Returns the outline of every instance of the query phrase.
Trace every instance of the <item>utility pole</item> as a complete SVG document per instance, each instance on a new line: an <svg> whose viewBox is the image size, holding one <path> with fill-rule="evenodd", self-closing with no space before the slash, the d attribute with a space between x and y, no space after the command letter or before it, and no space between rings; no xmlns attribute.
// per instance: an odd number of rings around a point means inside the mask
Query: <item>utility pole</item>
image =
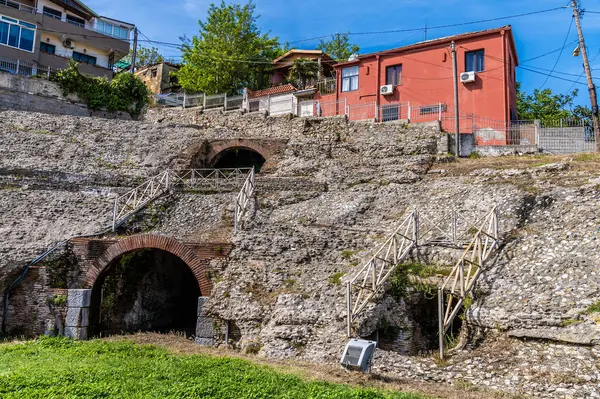
<svg viewBox="0 0 600 399"><path fill-rule="evenodd" d="M460 143L459 120L459 115L458 76L457 64L456 49L456 45L454 40L451 44L453 71L454 97L455 117L455 155L457 159L460 155Z"/></svg>
<svg viewBox="0 0 600 399"><path fill-rule="evenodd" d="M130 69L131 73L135 73L135 68L137 52L138 36L138 30L136 26L134 29L134 38L132 55L131 62L131 67Z"/></svg>
<svg viewBox="0 0 600 399"><path fill-rule="evenodd" d="M592 110L592 116L596 147L596 151L600 153L600 126L598 114L598 106L595 86L593 81L585 44L580 21L580 17L578 3L576 0L572 0L572 4L574 16L578 32L579 42L579 46L583 60L584 68L586 75Z"/></svg>

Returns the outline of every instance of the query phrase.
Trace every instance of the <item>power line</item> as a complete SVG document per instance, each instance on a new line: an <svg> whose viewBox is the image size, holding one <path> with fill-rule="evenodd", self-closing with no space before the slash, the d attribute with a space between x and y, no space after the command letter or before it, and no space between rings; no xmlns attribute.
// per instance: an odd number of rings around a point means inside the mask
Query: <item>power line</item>
<svg viewBox="0 0 600 399"><path fill-rule="evenodd" d="M585 83L574 80L556 76L543 72L528 68L523 66L519 66L519 68L524 70L542 75L551 77L557 79L569 82L573 82L579 84L585 85Z"/></svg>
<svg viewBox="0 0 600 399"><path fill-rule="evenodd" d="M483 23L515 18L533 15L555 11L567 8L567 6L563 6L542 10L494 18L482 20L459 23L427 27L427 30L436 29L440 29L463 26L467 25ZM348 35L365 35L384 34L408 32L423 31L425 28L412 28L410 29L401 29L382 31L358 32L349 32ZM334 34L329 34L321 36L293 41L289 41L288 43L297 43L318 40L330 37Z"/></svg>
<svg viewBox="0 0 600 399"><path fill-rule="evenodd" d="M571 32L572 27L574 22L574 17L572 17L570 23L567 34L564 40L562 49L561 50L550 73L551 74L553 73L560 60L560 59L567 44L567 41ZM539 87L538 89L540 89L545 86L550 76L549 74L544 81Z"/></svg>
<svg viewBox="0 0 600 399"><path fill-rule="evenodd" d="M579 83L579 79L585 74L585 71L584 71L579 74L577 81L573 83L567 91L567 93L571 91L574 87L576 83ZM600 50L599 50L595 57L594 57L590 63L593 63L600 54Z"/></svg>

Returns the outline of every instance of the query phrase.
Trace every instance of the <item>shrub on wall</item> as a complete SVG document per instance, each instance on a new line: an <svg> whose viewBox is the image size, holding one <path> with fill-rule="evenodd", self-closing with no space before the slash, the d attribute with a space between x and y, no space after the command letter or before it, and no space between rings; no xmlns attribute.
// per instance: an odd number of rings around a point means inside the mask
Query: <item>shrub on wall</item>
<svg viewBox="0 0 600 399"><path fill-rule="evenodd" d="M68 68L58 71L53 78L66 95L75 93L91 110L105 109L112 111L122 111L129 112L133 117L141 114L148 103L148 98L149 92L144 83L132 74L126 72L119 74L110 82L105 78L92 77L81 73L78 68L78 63L72 60L69 63Z"/></svg>

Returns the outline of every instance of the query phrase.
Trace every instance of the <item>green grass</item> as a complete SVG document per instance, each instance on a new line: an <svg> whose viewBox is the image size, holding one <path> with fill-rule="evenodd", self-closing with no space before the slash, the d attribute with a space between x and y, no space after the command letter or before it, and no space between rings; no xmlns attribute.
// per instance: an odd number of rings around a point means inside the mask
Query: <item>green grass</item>
<svg viewBox="0 0 600 399"><path fill-rule="evenodd" d="M386 398L418 399L424 396L405 393L352 387L328 382L306 381L295 375L278 372L269 367L234 358L224 358L201 355L176 355L165 349L148 345L140 345L127 341L96 341L80 342L55 338L43 338L36 341L0 344L0 397L4 399L43 398L178 398L229 399L306 398L323 399L338 398L371 399Z"/></svg>

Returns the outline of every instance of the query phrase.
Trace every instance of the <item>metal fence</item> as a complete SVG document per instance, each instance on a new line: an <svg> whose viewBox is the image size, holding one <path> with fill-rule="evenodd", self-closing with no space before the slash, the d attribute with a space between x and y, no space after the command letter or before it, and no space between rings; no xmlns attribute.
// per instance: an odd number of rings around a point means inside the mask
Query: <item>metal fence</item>
<svg viewBox="0 0 600 399"><path fill-rule="evenodd" d="M347 105L347 115L349 120L356 121L363 121L368 120L377 121L378 109L376 102L372 102L353 105Z"/></svg>
<svg viewBox="0 0 600 399"><path fill-rule="evenodd" d="M336 78L328 78L317 82L316 86L318 91L321 95L334 94L336 91L337 84L336 83Z"/></svg>
<svg viewBox="0 0 600 399"><path fill-rule="evenodd" d="M47 78L50 76L51 68L48 66L41 65L33 62L28 62L17 59L13 59L5 57L0 57L0 72L7 72L13 74L28 76L39 76Z"/></svg>

